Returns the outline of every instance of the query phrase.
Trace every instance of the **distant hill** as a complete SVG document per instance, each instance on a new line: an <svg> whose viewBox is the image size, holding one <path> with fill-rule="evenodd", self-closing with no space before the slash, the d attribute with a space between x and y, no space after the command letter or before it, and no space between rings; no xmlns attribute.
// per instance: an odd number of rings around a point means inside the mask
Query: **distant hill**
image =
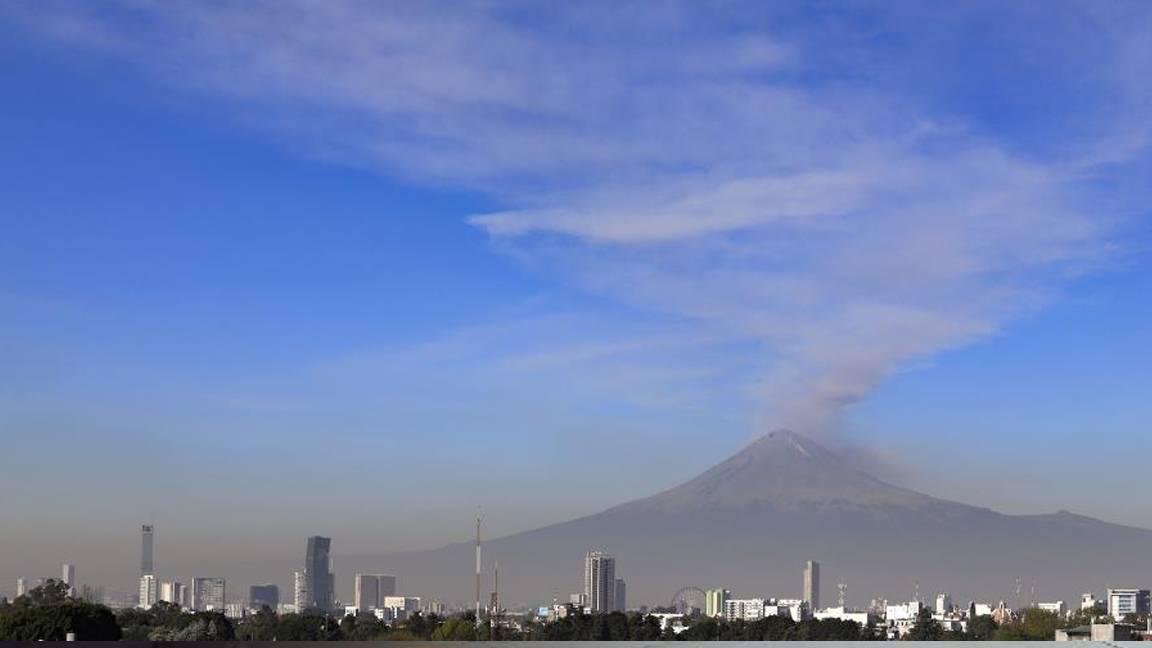
<svg viewBox="0 0 1152 648"><path fill-rule="evenodd" d="M1102 592L1104 586L1152 586L1152 531L1116 525L1064 512L1048 515L1012 515L936 498L881 481L857 469L820 444L790 431L768 434L692 480L658 494L619 505L601 513L485 542L485 565L500 561L501 599L507 603L545 603L581 589L582 558L587 549L603 549L617 556L617 575L626 579L630 603L666 604L681 586L728 587L737 596L800 596L803 561L817 559L823 565L823 605L835 604L837 582L847 583L849 605L863 606L876 595L902 601L911 597L917 584L924 600L946 588L959 603L970 599L1015 601L1015 580L1020 577L1025 603L1034 582L1038 598L1076 604L1082 591ZM465 542L430 551L338 559L341 580L360 570L385 568L398 574L405 590L450 601L472 600L473 547Z"/></svg>

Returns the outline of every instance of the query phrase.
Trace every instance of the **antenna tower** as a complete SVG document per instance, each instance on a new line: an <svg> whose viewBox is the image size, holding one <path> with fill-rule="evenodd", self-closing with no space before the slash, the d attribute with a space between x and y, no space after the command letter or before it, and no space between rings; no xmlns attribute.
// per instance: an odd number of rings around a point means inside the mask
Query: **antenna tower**
<svg viewBox="0 0 1152 648"><path fill-rule="evenodd" d="M481 621L481 518L478 514L476 521L475 554L475 589L476 627L479 628Z"/></svg>

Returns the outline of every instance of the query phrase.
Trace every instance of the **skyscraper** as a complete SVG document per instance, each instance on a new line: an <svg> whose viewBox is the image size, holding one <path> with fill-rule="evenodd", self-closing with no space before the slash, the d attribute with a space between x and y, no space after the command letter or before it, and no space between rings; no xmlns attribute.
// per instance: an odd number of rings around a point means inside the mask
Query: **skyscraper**
<svg viewBox="0 0 1152 648"><path fill-rule="evenodd" d="M155 576L152 574L143 574L139 580L138 606L143 609L147 610L152 608L156 604L159 599L159 586Z"/></svg>
<svg viewBox="0 0 1152 648"><path fill-rule="evenodd" d="M625 612L626 610L626 585L624 579L617 578L615 579L614 602L614 611Z"/></svg>
<svg viewBox="0 0 1152 648"><path fill-rule="evenodd" d="M192 608L197 611L205 611L214 610L223 611L225 606L226 583L224 578L194 578L192 586Z"/></svg>
<svg viewBox="0 0 1152 648"><path fill-rule="evenodd" d="M308 608L311 600L311 593L308 587L308 578L304 572L298 571L294 573L294 602L297 612L302 612Z"/></svg>
<svg viewBox="0 0 1152 648"><path fill-rule="evenodd" d="M392 575L380 574L356 574L355 579L355 606L363 612L373 608L382 608L384 597L396 595L396 577Z"/></svg>
<svg viewBox="0 0 1152 648"><path fill-rule="evenodd" d="M594 612L609 612L615 610L615 562L613 557L601 551L591 551L586 554L584 576L586 605Z"/></svg>
<svg viewBox="0 0 1152 648"><path fill-rule="evenodd" d="M75 575L75 566L72 564L66 563L62 565L62 582L68 586L68 595L74 597L77 593L77 587Z"/></svg>
<svg viewBox="0 0 1152 648"><path fill-rule="evenodd" d="M166 581L160 583L160 589L159 600L177 605L183 607L187 607L187 597L185 587L182 583L175 581Z"/></svg>
<svg viewBox="0 0 1152 648"><path fill-rule="evenodd" d="M356 574L354 586L354 604L359 611L364 612L379 607L379 581L377 576L368 574Z"/></svg>
<svg viewBox="0 0 1152 648"><path fill-rule="evenodd" d="M142 525L142 532L141 567L141 575L154 574L153 555L153 525Z"/></svg>
<svg viewBox="0 0 1152 648"><path fill-rule="evenodd" d="M309 593L304 609L317 608L326 611L331 610L334 604L334 575L331 570L331 559L330 555L331 539L327 537L317 536L308 537L304 573L306 584L306 588Z"/></svg>
<svg viewBox="0 0 1152 648"><path fill-rule="evenodd" d="M730 596L730 591L726 589L715 589L706 591L705 600L705 614L709 617L719 617L725 615L726 604Z"/></svg>
<svg viewBox="0 0 1152 648"><path fill-rule="evenodd" d="M249 596L249 606L253 609L260 609L265 606L269 607L274 611L278 608L280 599L278 586L274 584L250 585Z"/></svg>
<svg viewBox="0 0 1152 648"><path fill-rule="evenodd" d="M813 613L820 608L820 566L818 562L809 560L807 563L804 571L803 600L808 603L809 609Z"/></svg>
<svg viewBox="0 0 1152 648"><path fill-rule="evenodd" d="M27 592L27 582L25 578L17 578L16 585L16 597L24 596Z"/></svg>

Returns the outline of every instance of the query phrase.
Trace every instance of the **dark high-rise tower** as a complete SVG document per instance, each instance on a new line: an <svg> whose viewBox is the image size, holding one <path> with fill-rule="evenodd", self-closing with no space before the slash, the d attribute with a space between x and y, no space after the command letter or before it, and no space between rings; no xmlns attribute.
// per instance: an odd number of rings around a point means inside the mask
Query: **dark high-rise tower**
<svg viewBox="0 0 1152 648"><path fill-rule="evenodd" d="M258 610L266 606L274 611L278 608L280 600L279 587L275 584L264 584L260 585L251 585L249 591L249 604L250 608Z"/></svg>
<svg viewBox="0 0 1152 648"><path fill-rule="evenodd" d="M142 525L142 532L141 569L141 576L154 573L153 556L153 525Z"/></svg>
<svg viewBox="0 0 1152 648"><path fill-rule="evenodd" d="M334 580L331 570L330 548L331 544L331 538L319 536L308 537L304 573L308 594L308 607L318 608L326 611L332 609L334 602L333 590Z"/></svg>

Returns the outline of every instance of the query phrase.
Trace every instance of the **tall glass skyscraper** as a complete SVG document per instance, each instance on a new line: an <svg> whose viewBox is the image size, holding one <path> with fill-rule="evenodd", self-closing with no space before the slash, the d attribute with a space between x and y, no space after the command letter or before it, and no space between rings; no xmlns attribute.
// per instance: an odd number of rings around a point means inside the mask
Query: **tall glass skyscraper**
<svg viewBox="0 0 1152 648"><path fill-rule="evenodd" d="M154 573L153 556L153 525L142 525L142 532L141 567L141 575L148 575Z"/></svg>
<svg viewBox="0 0 1152 648"><path fill-rule="evenodd" d="M610 612L616 610L615 599L616 582L615 573L615 559L602 551L593 551L586 554L585 567L585 604L594 612Z"/></svg>
<svg viewBox="0 0 1152 648"><path fill-rule="evenodd" d="M307 544L304 574L308 596L306 608L318 608L325 611L331 610L334 605L334 576L331 570L331 560L330 556L331 538L319 536L308 537Z"/></svg>
<svg viewBox="0 0 1152 648"><path fill-rule="evenodd" d="M226 601L226 582L224 578L193 578L191 600L192 608L197 611L224 610Z"/></svg>

